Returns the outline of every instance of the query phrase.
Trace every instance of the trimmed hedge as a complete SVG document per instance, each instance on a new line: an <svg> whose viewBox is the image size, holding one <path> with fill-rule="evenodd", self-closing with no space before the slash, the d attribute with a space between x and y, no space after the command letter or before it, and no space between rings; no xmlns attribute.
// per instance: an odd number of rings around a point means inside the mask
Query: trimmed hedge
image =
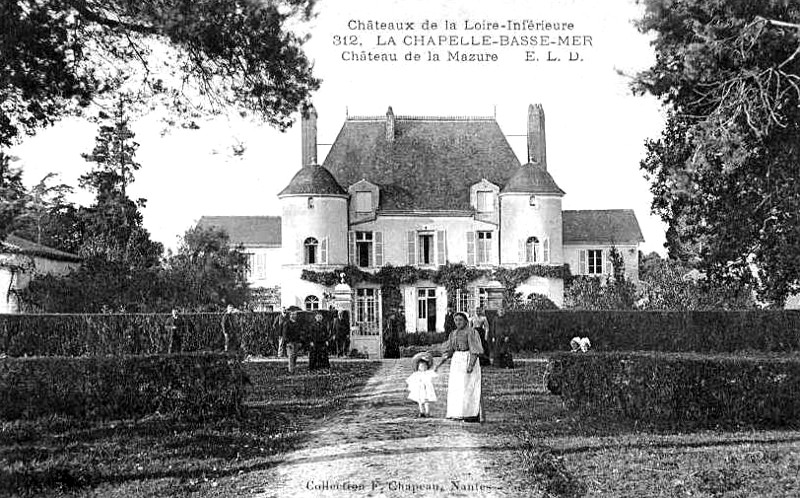
<svg viewBox="0 0 800 498"><path fill-rule="evenodd" d="M12 356L76 356L142 354L155 354L167 352L171 333L166 329L167 314L20 314L16 315L0 315L0 352ZM273 325L278 312L243 312L229 315L233 339L230 347L246 354L267 356L275 353L279 333ZM183 335L183 351L221 351L225 348L222 327L223 313L197 313L181 315L186 320L188 329ZM302 312L299 317L300 321L310 321L314 314Z"/></svg>
<svg viewBox="0 0 800 498"><path fill-rule="evenodd" d="M729 352L750 351L800 351L800 310L708 311L571 311L517 311L508 313L512 349L526 351L564 351L573 336L590 337L594 350L617 351ZM119 354L155 354L167 351L169 334L165 326L168 314L44 314L40 315L0 315L0 352L11 356L38 355L71 356ZM275 355L278 333L274 326L276 313L245 312L229 315L233 332L232 346L244 354ZM189 324L189 332L183 336L183 351L218 351L223 349L222 313L183 314ZM442 343L446 337L443 333L410 334L403 332L397 338L400 347L423 346ZM313 313L302 312L300 321L311 321ZM488 312L490 321L495 322L494 312Z"/></svg>
<svg viewBox="0 0 800 498"><path fill-rule="evenodd" d="M800 413L800 356L712 356L691 354L639 353L590 353L562 353L552 358L549 381L560 386L561 395L567 407L590 413L613 416L620 415L636 420L653 421L687 422L706 426L718 424L739 424L774 427L798 424Z"/></svg>
<svg viewBox="0 0 800 498"><path fill-rule="evenodd" d="M716 353L748 351L781 352L800 351L800 310L702 311L571 311L528 311L507 313L512 343L517 350L532 351L563 351L569 349L569 342L574 336L589 337L595 350L612 351L652 351ZM494 321L493 313L489 320Z"/></svg>
<svg viewBox="0 0 800 498"><path fill-rule="evenodd" d="M87 419L111 419L137 417L158 413L186 420L197 420L239 414L246 380L240 361L234 355L218 353L191 353L170 355L67 358L63 357L0 358L0 418L7 419L28 418L49 415L64 415Z"/></svg>

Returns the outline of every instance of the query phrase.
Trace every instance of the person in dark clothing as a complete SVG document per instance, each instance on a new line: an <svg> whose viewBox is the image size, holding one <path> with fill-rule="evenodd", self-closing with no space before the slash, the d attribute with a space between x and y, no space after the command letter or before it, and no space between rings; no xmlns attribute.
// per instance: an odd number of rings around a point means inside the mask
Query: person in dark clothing
<svg viewBox="0 0 800 498"><path fill-rule="evenodd" d="M335 344L336 356L346 356L348 352L349 348L350 333L349 326L349 321L346 310L339 310L331 325Z"/></svg>
<svg viewBox="0 0 800 498"><path fill-rule="evenodd" d="M387 319L383 338L384 342L385 358L400 358L399 339L400 330L399 327L399 319L397 313L392 311Z"/></svg>
<svg viewBox="0 0 800 498"><path fill-rule="evenodd" d="M472 320L471 326L478 334L480 338L483 351L479 358L480 363L482 366L486 366L490 364L490 348L487 338L490 333L490 329L488 319L482 306L476 307L475 315Z"/></svg>
<svg viewBox="0 0 800 498"><path fill-rule="evenodd" d="M180 316L177 309L172 309L171 315L166 322L166 327L168 334L168 354L182 352L183 337L186 329L186 322L184 318Z"/></svg>
<svg viewBox="0 0 800 498"><path fill-rule="evenodd" d="M286 308L284 307L279 315L275 319L273 323L273 330L278 332L277 333L276 355L280 357L286 357L286 347L283 334L282 332L286 322L289 320L289 314Z"/></svg>
<svg viewBox="0 0 800 498"><path fill-rule="evenodd" d="M497 312L497 316L492 324L490 338L491 348L492 366L499 368L513 368L513 357L511 352L512 346L511 342L513 335L513 324L509 317L505 314L505 310L501 307Z"/></svg>
<svg viewBox="0 0 800 498"><path fill-rule="evenodd" d="M454 311L452 306L448 306L444 321L444 330L445 334L449 337L449 335L452 331L456 329L456 325L454 319Z"/></svg>
<svg viewBox="0 0 800 498"><path fill-rule="evenodd" d="M319 312L314 315L314 322L310 325L309 344L309 370L316 370L330 367L329 361L328 350L329 329L324 322L324 316Z"/></svg>
<svg viewBox="0 0 800 498"><path fill-rule="evenodd" d="M299 352L302 335L301 325L298 320L298 316L296 311L291 311L289 315L289 319L285 321L281 331L288 358L288 371L291 373L295 371L297 356Z"/></svg>
<svg viewBox="0 0 800 498"><path fill-rule="evenodd" d="M228 351L232 348L236 348L235 342L236 338L234 336L234 326L232 314L240 312L233 306L228 304L222 318L222 330L224 342L224 351Z"/></svg>

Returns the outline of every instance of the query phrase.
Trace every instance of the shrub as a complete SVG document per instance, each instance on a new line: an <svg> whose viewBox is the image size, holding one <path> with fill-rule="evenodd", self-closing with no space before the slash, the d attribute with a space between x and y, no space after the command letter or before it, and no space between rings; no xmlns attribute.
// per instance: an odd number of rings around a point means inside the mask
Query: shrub
<svg viewBox="0 0 800 498"><path fill-rule="evenodd" d="M691 354L638 353L591 353L559 354L551 360L557 364L553 371L559 371L561 394L567 407L597 414L620 415L637 420L683 422L702 425L727 424L741 424L761 426L782 426L796 424L800 413L800 356L714 356Z"/></svg>
<svg viewBox="0 0 800 498"><path fill-rule="evenodd" d="M608 351L642 351L703 352L708 353L750 351L779 352L800 351L800 312L791 310L713 311L512 311L507 313L512 343L518 350L533 351L567 351L571 337L590 337L593 349Z"/></svg>
<svg viewBox="0 0 800 498"><path fill-rule="evenodd" d="M239 360L233 355L217 353L192 353L194 354L69 358L62 357L0 358L0 417L7 419L28 418L54 414L90 419L107 419L137 417L155 413L165 414L181 419L204 419L235 414L239 412L244 391L245 377Z"/></svg>
<svg viewBox="0 0 800 498"><path fill-rule="evenodd" d="M74 356L97 355L154 354L167 352L170 336L165 325L169 314L32 314L28 315L0 315L0 351L10 356ZM278 313L254 312L229 314L231 332L233 336L231 347L245 354L258 355L274 355L279 333L274 323ZM182 315L187 323L187 329L183 335L183 351L223 351L222 313L194 313ZM300 313L300 321L311 321L311 313Z"/></svg>

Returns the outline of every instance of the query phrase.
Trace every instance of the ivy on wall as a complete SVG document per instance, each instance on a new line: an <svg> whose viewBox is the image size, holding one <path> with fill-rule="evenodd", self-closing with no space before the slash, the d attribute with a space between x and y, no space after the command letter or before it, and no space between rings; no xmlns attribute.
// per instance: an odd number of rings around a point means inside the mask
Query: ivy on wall
<svg viewBox="0 0 800 498"><path fill-rule="evenodd" d="M557 266L543 265L531 265L513 268L504 268L484 269L469 267L460 263L453 264L449 263L435 270L418 268L413 266L397 266L387 265L382 267L375 273L366 272L355 266L348 265L336 270L322 272L303 270L301 276L303 280L330 287L342 281L340 275L344 273L344 281L351 286L361 283L380 284L384 297L384 302L389 308L397 306L401 302L400 285L410 285L420 281L427 280L444 287L449 295L454 295L456 290L466 290L469 283L482 277L500 282L503 286L507 297L514 296L515 289L526 280L534 276L567 280L571 274L568 265Z"/></svg>

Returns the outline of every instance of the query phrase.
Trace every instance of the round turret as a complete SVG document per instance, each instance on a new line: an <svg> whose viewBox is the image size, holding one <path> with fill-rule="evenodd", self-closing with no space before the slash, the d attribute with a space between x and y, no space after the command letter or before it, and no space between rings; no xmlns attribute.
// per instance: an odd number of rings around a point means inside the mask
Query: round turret
<svg viewBox="0 0 800 498"><path fill-rule="evenodd" d="M296 267L300 265L346 265L348 258L347 249L348 195L326 168L315 165L311 165L302 168L293 178L287 187L282 190L278 196L282 206L281 233L284 266Z"/></svg>
<svg viewBox="0 0 800 498"><path fill-rule="evenodd" d="M565 193L558 186L543 165L529 163L520 167L502 188L499 195L501 214L501 264L518 264L522 265L539 264L563 264L562 235L562 198Z"/></svg>

